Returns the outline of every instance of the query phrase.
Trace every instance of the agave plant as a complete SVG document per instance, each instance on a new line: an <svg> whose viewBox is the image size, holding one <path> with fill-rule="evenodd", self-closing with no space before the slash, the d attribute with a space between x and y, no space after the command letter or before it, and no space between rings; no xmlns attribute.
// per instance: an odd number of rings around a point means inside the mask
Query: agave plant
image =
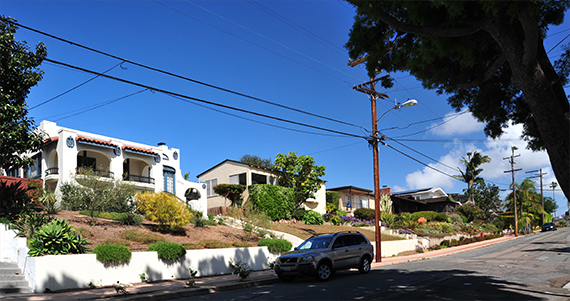
<svg viewBox="0 0 570 301"><path fill-rule="evenodd" d="M30 251L27 253L31 256L53 255L70 254L68 253L77 254L86 253L87 250L85 246L90 243L85 239L83 239L81 234L76 234L73 228L69 225L68 225L66 220L58 219L54 219L53 221L39 229L29 246Z"/></svg>

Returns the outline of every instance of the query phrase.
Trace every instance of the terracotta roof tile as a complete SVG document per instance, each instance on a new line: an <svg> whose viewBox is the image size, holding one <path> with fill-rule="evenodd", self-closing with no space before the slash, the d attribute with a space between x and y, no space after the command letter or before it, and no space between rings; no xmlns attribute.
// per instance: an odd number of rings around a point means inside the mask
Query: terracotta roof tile
<svg viewBox="0 0 570 301"><path fill-rule="evenodd" d="M153 155L155 156L159 154L151 150L147 149L139 148L131 146L126 145L122 147L124 149L122 150L127 150L141 153Z"/></svg>
<svg viewBox="0 0 570 301"><path fill-rule="evenodd" d="M77 136L76 139L78 141L86 142L90 143L99 144L105 146L116 147L116 145L110 142L94 139L81 136Z"/></svg>

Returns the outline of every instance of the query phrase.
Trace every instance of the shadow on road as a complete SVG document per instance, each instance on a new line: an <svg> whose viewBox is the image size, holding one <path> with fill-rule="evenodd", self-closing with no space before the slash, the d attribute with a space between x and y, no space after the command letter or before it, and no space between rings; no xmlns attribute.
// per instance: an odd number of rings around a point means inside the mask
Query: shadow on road
<svg viewBox="0 0 570 301"><path fill-rule="evenodd" d="M284 292L276 291L271 293L272 299L289 299L294 298L291 293L295 291L293 295L304 296L313 299L328 299L332 300L355 299L424 300L542 300L557 297L568 297L568 295L548 292L519 283L506 281L460 269L433 271L412 271L393 269L372 270L368 275L362 275L355 271L347 271L337 272L329 282L319 282L308 277L301 277L290 283L284 283L275 287L285 286ZM267 292L272 290L268 287L264 287Z"/></svg>

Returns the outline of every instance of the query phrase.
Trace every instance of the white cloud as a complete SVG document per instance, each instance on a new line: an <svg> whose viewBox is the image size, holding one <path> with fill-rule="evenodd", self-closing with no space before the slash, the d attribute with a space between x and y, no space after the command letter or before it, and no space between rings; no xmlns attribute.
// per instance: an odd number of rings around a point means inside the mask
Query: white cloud
<svg viewBox="0 0 570 301"><path fill-rule="evenodd" d="M530 175L524 172L542 168L544 172L553 177L543 179L548 185L554 180L548 156L545 151L537 152L533 152L526 149L526 142L520 138L523 129L522 125L516 125L505 128L505 132L499 139L495 140L488 138L483 148L477 147L473 144L463 143L457 141L447 146L451 148L447 154L438 158L439 162L443 163L448 166L440 164L428 164L431 166L450 175L455 175L459 174L457 167L464 167L460 160L462 157L466 156L467 152L478 152L491 158L491 162L481 165L483 171L480 176L487 180L509 185L511 181L510 174L503 172L511 169L510 163L502 158L510 157L511 153L511 147L516 146L515 155L521 155L515 158L515 169L523 168L516 173L517 182ZM406 175L406 183L410 189L434 187L440 187L446 191L452 190L457 192L461 192L466 184L460 182L430 168L426 167L422 169ZM504 188L506 188L502 185L498 185Z"/></svg>
<svg viewBox="0 0 570 301"><path fill-rule="evenodd" d="M439 126L435 126L442 123L435 123L430 125L430 127L434 127L429 132L437 136L446 136L459 135L471 133L478 132L484 129L484 124L479 122L473 117L471 113L463 111L459 113L451 112L446 115L443 120L443 124Z"/></svg>

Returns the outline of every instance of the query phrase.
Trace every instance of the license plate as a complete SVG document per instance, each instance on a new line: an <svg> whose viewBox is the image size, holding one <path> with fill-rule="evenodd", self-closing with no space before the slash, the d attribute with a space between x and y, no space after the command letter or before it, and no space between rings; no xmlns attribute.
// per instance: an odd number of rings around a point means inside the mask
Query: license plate
<svg viewBox="0 0 570 301"><path fill-rule="evenodd" d="M284 267L284 271L288 272L291 271L291 267Z"/></svg>

